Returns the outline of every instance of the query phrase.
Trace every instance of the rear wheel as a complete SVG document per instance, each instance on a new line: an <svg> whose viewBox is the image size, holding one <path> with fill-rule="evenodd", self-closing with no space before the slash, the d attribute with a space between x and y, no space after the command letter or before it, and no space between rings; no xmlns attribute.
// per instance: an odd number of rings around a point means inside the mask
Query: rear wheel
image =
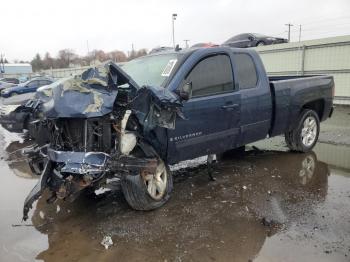
<svg viewBox="0 0 350 262"><path fill-rule="evenodd" d="M316 143L318 139L320 128L320 123L319 118L316 112L312 110L305 109L301 113L297 125L291 130L285 133L285 140L289 148L294 151L303 152L307 152L312 150Z"/></svg>
<svg viewBox="0 0 350 262"><path fill-rule="evenodd" d="M150 210L155 209L162 206L169 200L170 196L173 186L173 182L171 174L169 169L165 163L159 159L157 168L154 174L149 173L145 171L142 171L138 174L132 175L128 175L122 179L122 190L124 194L125 198L128 203L133 209L140 210Z"/></svg>
<svg viewBox="0 0 350 262"><path fill-rule="evenodd" d="M257 43L257 46L264 46L266 44L262 41L261 41Z"/></svg>

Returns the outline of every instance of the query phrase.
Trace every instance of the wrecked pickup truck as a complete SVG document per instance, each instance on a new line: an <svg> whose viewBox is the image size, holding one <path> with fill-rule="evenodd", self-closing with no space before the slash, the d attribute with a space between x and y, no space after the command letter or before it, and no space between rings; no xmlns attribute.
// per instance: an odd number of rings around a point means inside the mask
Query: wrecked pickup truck
<svg viewBox="0 0 350 262"><path fill-rule="evenodd" d="M333 78L329 76L302 76L268 77L261 60L255 50L236 49L219 47L157 53L130 61L121 68L110 62L101 68L91 68L79 76L69 78L52 87L37 92L37 103L32 103L31 135L38 144L28 153L37 160L35 171L40 173L40 180L27 197L24 206L24 220L33 202L40 197L45 188L52 192L49 202L58 199L73 199L84 189L100 187L109 179L119 179L125 198L131 207L138 210L150 210L160 207L169 199L173 186L172 178L168 166L183 160L225 152L264 138L284 134L288 146L294 151L306 152L311 150L317 141L321 122L332 115L334 85Z"/></svg>

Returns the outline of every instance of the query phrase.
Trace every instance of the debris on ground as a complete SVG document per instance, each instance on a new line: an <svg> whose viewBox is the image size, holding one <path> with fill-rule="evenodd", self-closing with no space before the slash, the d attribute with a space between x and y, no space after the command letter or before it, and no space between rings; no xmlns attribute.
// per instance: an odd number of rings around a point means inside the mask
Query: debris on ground
<svg viewBox="0 0 350 262"><path fill-rule="evenodd" d="M104 246L106 250L111 246L113 245L113 242L111 236L106 236L102 239L101 244L102 245Z"/></svg>

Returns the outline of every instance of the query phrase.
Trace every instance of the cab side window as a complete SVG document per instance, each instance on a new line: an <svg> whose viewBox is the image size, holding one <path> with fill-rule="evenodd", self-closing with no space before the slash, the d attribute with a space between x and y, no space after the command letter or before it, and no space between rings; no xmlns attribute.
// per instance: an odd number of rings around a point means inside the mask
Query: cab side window
<svg viewBox="0 0 350 262"><path fill-rule="evenodd" d="M206 58L199 62L192 70L186 78L186 83L192 82L192 96L194 97L205 96L229 92L234 90L232 70L230 58L226 55L214 55Z"/></svg>
<svg viewBox="0 0 350 262"><path fill-rule="evenodd" d="M50 83L50 81L44 80L40 80L39 84L40 88L42 86L49 85Z"/></svg>
<svg viewBox="0 0 350 262"><path fill-rule="evenodd" d="M239 88L242 90L243 89L255 88L257 86L258 78L256 68L253 60L251 56L247 54L242 54L236 53L234 55L236 67L237 80L239 84Z"/></svg>

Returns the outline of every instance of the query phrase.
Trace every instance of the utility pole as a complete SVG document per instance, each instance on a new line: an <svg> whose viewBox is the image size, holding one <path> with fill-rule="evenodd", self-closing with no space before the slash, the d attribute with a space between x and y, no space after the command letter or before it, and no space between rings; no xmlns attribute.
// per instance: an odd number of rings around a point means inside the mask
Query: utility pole
<svg viewBox="0 0 350 262"><path fill-rule="evenodd" d="M174 27L174 23L177 17L177 14L175 13L173 14L172 15L172 34L173 46L175 49L175 36Z"/></svg>
<svg viewBox="0 0 350 262"><path fill-rule="evenodd" d="M301 40L301 35L302 27L300 23L299 28L299 43Z"/></svg>
<svg viewBox="0 0 350 262"><path fill-rule="evenodd" d="M5 55L1 54L0 55L0 74L4 73L5 72L4 69L4 61L3 56Z"/></svg>
<svg viewBox="0 0 350 262"><path fill-rule="evenodd" d="M90 53L89 48L89 43L87 39L87 54L89 66L90 66L90 60L89 62L90 58L89 60Z"/></svg>
<svg viewBox="0 0 350 262"><path fill-rule="evenodd" d="M291 30L290 30L293 25L290 23L284 25L288 26L288 42L290 42L290 34Z"/></svg>
<svg viewBox="0 0 350 262"><path fill-rule="evenodd" d="M189 48L189 44L187 43L191 40L186 39L182 41L186 42L185 43L185 48Z"/></svg>

